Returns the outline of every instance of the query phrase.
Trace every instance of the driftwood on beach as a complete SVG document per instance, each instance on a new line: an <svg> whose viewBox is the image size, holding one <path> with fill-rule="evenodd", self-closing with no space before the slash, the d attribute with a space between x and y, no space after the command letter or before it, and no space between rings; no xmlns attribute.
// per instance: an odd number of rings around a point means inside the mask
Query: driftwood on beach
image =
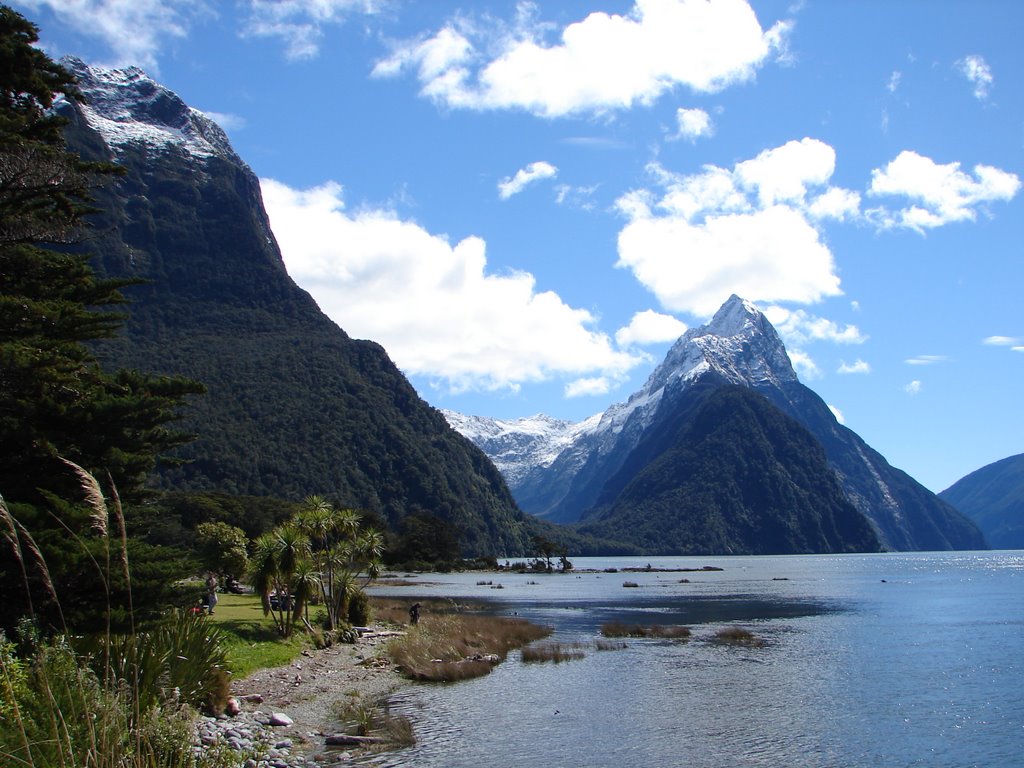
<svg viewBox="0 0 1024 768"><path fill-rule="evenodd" d="M330 746L344 746L359 747L387 743L388 739L382 737L370 736L364 736L341 734L333 734L325 736L325 745Z"/></svg>

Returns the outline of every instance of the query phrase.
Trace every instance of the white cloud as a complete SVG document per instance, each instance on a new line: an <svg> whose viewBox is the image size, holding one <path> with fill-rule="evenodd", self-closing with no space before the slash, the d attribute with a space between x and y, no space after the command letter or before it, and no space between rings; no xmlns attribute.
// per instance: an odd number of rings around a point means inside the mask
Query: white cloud
<svg viewBox="0 0 1024 768"><path fill-rule="evenodd" d="M308 190L296 190L268 178L261 181L267 211L290 274L348 334L380 342L405 373L434 377L453 389L517 389L520 384L559 377L619 380L644 357L616 350L608 336L593 329L595 318L588 311L567 306L554 292L537 290L533 276L522 271L499 275L487 273L484 240L470 236L453 245L445 238L381 209L347 213L339 184L330 183Z"/></svg>
<svg viewBox="0 0 1024 768"><path fill-rule="evenodd" d="M886 87L890 93L895 93L897 89L898 89L902 79L902 73L897 70L892 72Z"/></svg>
<svg viewBox="0 0 1024 768"><path fill-rule="evenodd" d="M833 258L817 226L822 209L850 208L853 194L837 193L848 201L837 205L835 189L828 184L835 166L834 150L822 142L807 138L761 152L756 158L738 163L732 170L707 165L700 173L687 176L674 174L655 164L648 169L659 191L650 189L634 190L620 197L616 207L629 220L618 236L619 266L626 268L669 310L709 317L733 292L752 301L812 303L841 292Z"/></svg>
<svg viewBox="0 0 1024 768"><path fill-rule="evenodd" d="M961 170L958 162L940 164L913 151L903 151L883 169L874 169L868 195L877 196L906 196L915 204L895 212L882 208L869 211L869 215L880 228L906 227L920 232L952 222L976 220L978 209L990 202L1008 201L1016 195L1022 185L1018 176L987 165L975 165L973 176Z"/></svg>
<svg viewBox="0 0 1024 768"><path fill-rule="evenodd" d="M555 187L557 204L564 205L588 211L594 210L595 206L594 197L599 185L579 186L575 186L564 184L560 184Z"/></svg>
<svg viewBox="0 0 1024 768"><path fill-rule="evenodd" d="M801 309L793 310L775 305L764 308L765 315L782 337L787 345L802 346L808 343L822 341L839 344L861 344L867 341L867 336L863 335L856 325L841 325L831 320L815 316Z"/></svg>
<svg viewBox="0 0 1024 768"><path fill-rule="evenodd" d="M835 187L831 187L821 194L808 206L807 210L811 218L816 220L833 219L839 221L858 218L860 214L861 198L860 194L853 191Z"/></svg>
<svg viewBox="0 0 1024 768"><path fill-rule="evenodd" d="M285 45L285 56L290 59L310 59L318 56L323 25L342 22L349 15L355 13L371 14L377 12L385 0L247 0L249 14L243 28L243 35L255 37L278 37Z"/></svg>
<svg viewBox="0 0 1024 768"><path fill-rule="evenodd" d="M742 187L756 192L761 206L766 207L779 203L804 204L810 188L825 186L835 170L835 151L831 146L815 139L805 138L800 141L791 141L779 147L762 151L756 158L738 163L735 167L734 176Z"/></svg>
<svg viewBox="0 0 1024 768"><path fill-rule="evenodd" d="M932 365L937 363L948 362L949 360L948 356L938 355L921 355L905 360L905 363L909 365L919 366Z"/></svg>
<svg viewBox="0 0 1024 768"><path fill-rule="evenodd" d="M974 96L979 100L984 100L988 98L990 91L994 84L994 79L990 67L981 55L969 55L957 62L956 67L960 72L974 87Z"/></svg>
<svg viewBox="0 0 1024 768"><path fill-rule="evenodd" d="M152 74L159 74L158 57L168 40L186 37L193 24L217 15L220 4L214 0L44 0L23 0L21 4L34 10L49 8L61 22L73 27L81 33L101 40L111 50L112 60L98 63L111 66L139 65ZM280 37L285 43L287 56L294 59L311 58L318 54L323 25L339 22L352 13L374 13L388 0L241 0L237 3L245 8L241 34L258 37Z"/></svg>
<svg viewBox="0 0 1024 768"><path fill-rule="evenodd" d="M848 374L869 374L871 370L870 364L863 360L858 358L854 363L848 364L843 360L836 373L847 375Z"/></svg>
<svg viewBox="0 0 1024 768"><path fill-rule="evenodd" d="M687 330L687 326L675 317L650 310L644 310L633 315L629 324L618 330L615 335L615 340L620 347L625 348L635 345L643 345L674 341Z"/></svg>
<svg viewBox="0 0 1024 768"><path fill-rule="evenodd" d="M23 0L22 5L33 9L48 8L61 22L73 27L81 33L100 40L111 49L112 60L104 63L111 66L139 65L153 73L159 72L157 55L168 39L185 37L194 16L210 12L203 0L188 0L176 3L168 3L163 0L131 0L127 2L112 2L108 0Z"/></svg>
<svg viewBox="0 0 1024 768"><path fill-rule="evenodd" d="M498 185L499 196L503 201L523 190L527 185L543 179L553 178L557 176L558 168L545 161L537 161L529 164L525 167L517 171L513 177L503 179Z"/></svg>
<svg viewBox="0 0 1024 768"><path fill-rule="evenodd" d="M246 119L240 116L227 113L223 113L203 110L202 113L207 117L217 123L220 127L226 131L235 131L243 129L246 125Z"/></svg>
<svg viewBox="0 0 1024 768"><path fill-rule="evenodd" d="M678 127L677 133L671 138L695 141L699 138L714 135L714 126L709 115L705 110L697 108L692 109L680 108L676 110Z"/></svg>
<svg viewBox="0 0 1024 768"><path fill-rule="evenodd" d="M473 109L524 109L536 115L550 117L627 108L637 104L649 104L681 84L699 92L717 92L737 82L748 81L773 54L782 51L790 24L782 22L764 31L746 0L637 0L626 15L595 12L563 29L557 42L544 42L551 25L540 25L521 9L517 23L512 29L493 24L472 25L464 20L450 23L431 38L404 43L373 69L377 76L393 76L413 68L422 86L421 93L450 107Z"/></svg>
<svg viewBox="0 0 1024 768"><path fill-rule="evenodd" d="M1024 342L1024 338L1018 337L1000 336L998 335L985 338L982 343L986 345L999 346L1013 346L1018 345Z"/></svg>
<svg viewBox="0 0 1024 768"><path fill-rule="evenodd" d="M904 386L904 391L911 395L915 395L919 394L922 388L922 383L918 380L913 380Z"/></svg>
<svg viewBox="0 0 1024 768"><path fill-rule="evenodd" d="M843 425L846 423L845 418L843 414L840 409L833 405L829 404L828 407L836 419L839 424Z"/></svg>
<svg viewBox="0 0 1024 768"><path fill-rule="evenodd" d="M821 370L810 356L802 350L796 349L787 349L787 353L794 368L802 379L811 380L821 378L822 374Z"/></svg>
<svg viewBox="0 0 1024 768"><path fill-rule="evenodd" d="M583 378L567 383L564 389L564 393L565 397L570 398L589 396L601 396L606 394L611 391L611 383L606 377L596 377L594 378Z"/></svg>

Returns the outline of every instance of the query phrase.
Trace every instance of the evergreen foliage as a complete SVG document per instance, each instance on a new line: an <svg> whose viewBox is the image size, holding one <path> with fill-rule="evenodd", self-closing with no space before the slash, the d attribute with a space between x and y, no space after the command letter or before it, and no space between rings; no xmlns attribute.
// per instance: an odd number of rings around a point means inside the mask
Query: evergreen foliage
<svg viewBox="0 0 1024 768"><path fill-rule="evenodd" d="M120 291L130 280L97 278L90 266L88 254L55 251L51 247L81 241L93 190L115 170L105 162L87 162L67 150L61 129L67 121L50 111L58 97L71 104L81 99L71 74L32 45L37 41L37 28L10 9L0 5L0 446L0 490L10 502L40 502L39 487L62 494L72 480L58 462L61 456L103 476L108 472L121 492L130 495L139 488L161 452L184 441L186 436L166 428L186 394L200 392L198 385L179 379L149 377L133 371L104 372L84 342L114 336L123 318L108 308L124 303Z"/></svg>
<svg viewBox="0 0 1024 768"><path fill-rule="evenodd" d="M244 164L230 156L196 158L176 148L133 145L117 149L126 174L117 184L98 193L97 237L91 243L108 278L141 281L123 289L133 303L123 336L98 343L94 349L108 367L131 367L202 380L209 395L195 402L181 423L199 437L174 453L184 463L158 465L152 483L160 490L272 497L296 502L312 492L379 518L394 532L408 515L434 516L452 527L463 555L518 555L528 550L528 522L515 505L500 474L476 447L452 430L440 413L425 403L377 343L349 339L288 276L262 207L258 181ZM68 136L73 145L99 160L110 150L69 103L63 111L70 121Z"/></svg>
<svg viewBox="0 0 1024 768"><path fill-rule="evenodd" d="M133 370L103 370L87 343L114 336L124 317L111 309L124 302L120 291L131 279L98 277L91 268L89 253L67 250L67 246L83 239L93 191L117 172L104 161L86 161L67 149L62 131L67 121L52 110L58 103L72 104L82 100L72 75L34 46L38 37L36 27L5 6L0 6L0 492L17 520L49 565L50 590L43 590L39 576L29 581L36 594L25 594L15 560L0 558L0 626L10 627L31 603L52 606L45 593L54 588L68 600L63 620L81 631L96 622L97 599L121 594L127 587L114 577L104 586L96 566L100 544L87 535L92 517L88 509L62 501L80 497L78 476L65 459L105 480L130 498L137 496L161 452L182 444L189 436L168 427L188 395L202 391L199 385L181 378L145 375ZM136 584L150 609L166 603L169 575L180 571L181 553L148 549ZM59 617L43 610L42 617L55 622ZM132 541L130 547L139 553L144 546Z"/></svg>

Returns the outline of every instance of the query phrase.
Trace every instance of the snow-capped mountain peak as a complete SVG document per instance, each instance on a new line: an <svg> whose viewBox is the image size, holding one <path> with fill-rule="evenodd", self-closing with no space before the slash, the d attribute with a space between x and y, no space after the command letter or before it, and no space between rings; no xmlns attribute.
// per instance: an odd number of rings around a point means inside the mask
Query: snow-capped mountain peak
<svg viewBox="0 0 1024 768"><path fill-rule="evenodd" d="M107 69L90 66L73 57L66 57L60 62L77 77L79 89L87 100L81 110L90 126L99 133L116 154L131 145L143 145L150 149L163 150L176 147L197 158L223 157L241 163L231 147L225 132L211 119L200 111L190 107L178 96L152 79L141 68Z"/></svg>
<svg viewBox="0 0 1024 768"><path fill-rule="evenodd" d="M783 382L796 381L797 376L782 342L773 326L755 305L733 294L723 305L708 324L688 330L669 351L663 363L656 368L641 391L651 393L658 391L674 380L692 380L704 372L713 371L732 383L756 387L761 384L777 385Z"/></svg>

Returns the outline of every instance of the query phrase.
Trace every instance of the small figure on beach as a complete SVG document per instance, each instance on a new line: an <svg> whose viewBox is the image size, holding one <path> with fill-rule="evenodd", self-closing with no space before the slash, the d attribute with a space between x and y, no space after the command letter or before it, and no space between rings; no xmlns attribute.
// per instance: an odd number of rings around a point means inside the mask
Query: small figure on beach
<svg viewBox="0 0 1024 768"><path fill-rule="evenodd" d="M419 624L418 623L420 611L420 603L415 603L409 608L410 623L413 625Z"/></svg>
<svg viewBox="0 0 1024 768"><path fill-rule="evenodd" d="M208 614L211 615L214 613L214 609L218 601L217 592L216 594L217 584L216 577L212 574L210 574L207 579L206 583L207 589L207 600Z"/></svg>

